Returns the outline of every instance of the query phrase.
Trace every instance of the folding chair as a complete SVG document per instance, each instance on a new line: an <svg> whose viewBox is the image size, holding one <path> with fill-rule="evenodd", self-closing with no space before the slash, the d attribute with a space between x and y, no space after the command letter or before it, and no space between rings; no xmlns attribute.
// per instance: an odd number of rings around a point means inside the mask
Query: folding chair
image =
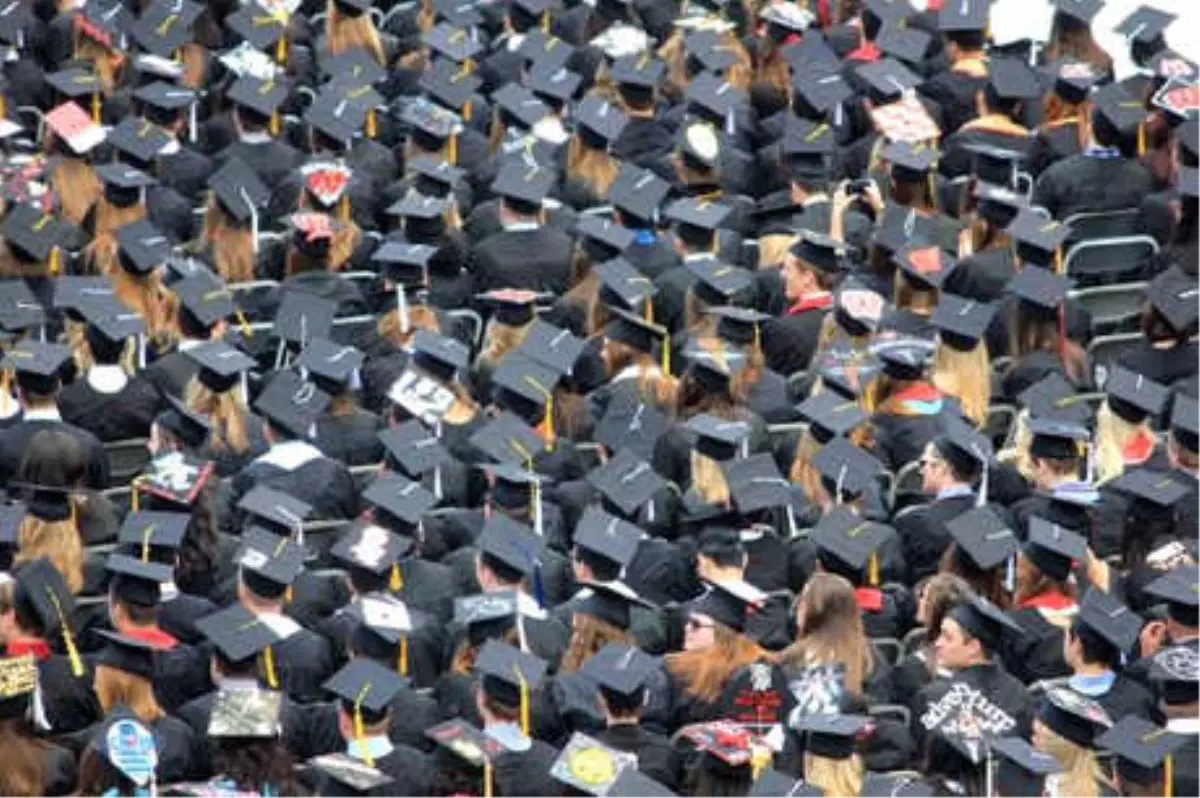
<svg viewBox="0 0 1200 798"><path fill-rule="evenodd" d="M1017 409L1010 405L993 405L988 408L987 415L982 432L992 441L994 448L1001 448L1008 439L1017 416Z"/></svg>
<svg viewBox="0 0 1200 798"><path fill-rule="evenodd" d="M1141 314L1141 305L1145 296L1146 282L1134 282L1085 288L1071 291L1068 296L1075 304L1088 312L1092 321L1092 334L1097 335L1104 335L1135 330Z"/></svg>
<svg viewBox="0 0 1200 798"><path fill-rule="evenodd" d="M900 640L893 638L873 638L869 641L883 659L890 665L894 665L898 662L900 654L902 650Z"/></svg>
<svg viewBox="0 0 1200 798"><path fill-rule="evenodd" d="M1103 386L1107 379L1108 374L1112 364L1121 353L1133 347L1145 337L1139 332L1132 332L1101 336L1092 340L1086 349L1092 366L1094 384L1099 387Z"/></svg>
<svg viewBox="0 0 1200 798"><path fill-rule="evenodd" d="M481 344L484 328L484 323L481 315L474 310L463 308L446 311L446 316L454 320L458 324L466 325L470 334L470 340L463 342L469 344L473 349L477 350Z"/></svg>
<svg viewBox="0 0 1200 798"><path fill-rule="evenodd" d="M111 481L115 484L127 484L141 472L150 459L150 453L148 447L148 438L139 438L112 442L103 445L108 458Z"/></svg>

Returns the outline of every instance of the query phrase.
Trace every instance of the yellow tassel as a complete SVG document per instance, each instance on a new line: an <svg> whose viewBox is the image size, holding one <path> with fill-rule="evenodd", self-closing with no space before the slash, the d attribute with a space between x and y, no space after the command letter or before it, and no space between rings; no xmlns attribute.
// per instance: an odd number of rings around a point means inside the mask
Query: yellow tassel
<svg viewBox="0 0 1200 798"><path fill-rule="evenodd" d="M1058 275L1064 273L1064 263L1061 246L1055 249L1055 257L1054 261L1055 271Z"/></svg>
<svg viewBox="0 0 1200 798"><path fill-rule="evenodd" d="M484 764L484 791L483 789L484 798L493 798L493 769L490 759L485 759Z"/></svg>
<svg viewBox="0 0 1200 798"><path fill-rule="evenodd" d="M1137 131L1137 152L1139 157L1145 154L1146 150L1146 143L1145 122L1139 123Z"/></svg>
<svg viewBox="0 0 1200 798"><path fill-rule="evenodd" d="M337 213L338 220L344 224L348 224L350 220L350 212L349 197L348 192L343 194L343 195L339 201Z"/></svg>
<svg viewBox="0 0 1200 798"><path fill-rule="evenodd" d="M1173 794L1173 755L1167 755L1164 761L1164 798L1172 798Z"/></svg>
<svg viewBox="0 0 1200 798"><path fill-rule="evenodd" d="M670 353L671 345L669 336L665 336L661 345L661 369L665 377L671 377L671 364L670 360L671 352Z"/></svg>
<svg viewBox="0 0 1200 798"><path fill-rule="evenodd" d="M280 66L286 66L288 53L287 50L287 36L286 30L276 44L276 59Z"/></svg>
<svg viewBox="0 0 1200 798"><path fill-rule="evenodd" d="M0 96L0 118L7 118L7 110L6 101L3 96Z"/></svg>
<svg viewBox="0 0 1200 798"><path fill-rule="evenodd" d="M645 298L646 305L645 312L645 319L647 323L654 324L654 313L653 304L651 296L648 293Z"/></svg>
<svg viewBox="0 0 1200 798"><path fill-rule="evenodd" d="M760 325L756 323L754 326L754 346L757 352L762 352L761 339L761 330Z"/></svg>
<svg viewBox="0 0 1200 798"><path fill-rule="evenodd" d="M288 586L284 593L284 603L288 604L292 603L294 596L294 591L292 586Z"/></svg>
<svg viewBox="0 0 1200 798"><path fill-rule="evenodd" d="M51 276L58 276L61 270L60 255L60 251L58 247L52 247L49 256L48 268Z"/></svg>
<svg viewBox="0 0 1200 798"><path fill-rule="evenodd" d="M131 485L131 511L138 512L140 508L140 501L137 481L135 480Z"/></svg>
<svg viewBox="0 0 1200 798"><path fill-rule="evenodd" d="M239 309L234 312L241 332L244 338L248 339L252 337L253 332L247 318L242 310Z"/></svg>
<svg viewBox="0 0 1200 798"><path fill-rule="evenodd" d="M93 121L96 125L101 123L101 111L102 107L101 102L101 97L99 93L93 93L91 96L91 112Z"/></svg>
<svg viewBox="0 0 1200 798"><path fill-rule="evenodd" d="M263 655L264 668L266 672L267 683L270 688L274 690L278 690L280 685L276 673L272 648L268 645L264 650Z"/></svg>
<svg viewBox="0 0 1200 798"><path fill-rule="evenodd" d="M276 137L280 135L280 118L279 113L276 111L271 114L269 121L269 131L271 135Z"/></svg>
<svg viewBox="0 0 1200 798"><path fill-rule="evenodd" d="M472 103L469 99L463 106L462 111L462 117L465 122L470 122L472 118Z"/></svg>
<svg viewBox="0 0 1200 798"><path fill-rule="evenodd" d="M453 166L457 164L457 147L456 134L452 133L449 137L447 145L447 162Z"/></svg>
<svg viewBox="0 0 1200 798"><path fill-rule="evenodd" d="M140 558L143 563L149 563L150 543L155 526L156 525L148 525L143 532Z"/></svg>
<svg viewBox="0 0 1200 798"><path fill-rule="evenodd" d="M873 552L869 556L868 571L868 580L871 587L876 587L879 583L879 562L877 553Z"/></svg>
<svg viewBox="0 0 1200 798"><path fill-rule="evenodd" d="M84 668L65 614L57 594L51 589L47 587L46 592L53 606L60 623L63 640L67 651L73 674L76 678L84 677Z"/></svg>
<svg viewBox="0 0 1200 798"><path fill-rule="evenodd" d="M520 723L522 734L528 737L530 733L530 700L528 684L520 668L514 665L514 672L519 682L520 694Z"/></svg>
<svg viewBox="0 0 1200 798"><path fill-rule="evenodd" d="M524 375L524 381L533 387L545 398L545 412L543 417L542 428L543 436L548 446L554 442L555 438L555 433L553 417L553 393L549 390L536 379L528 375Z"/></svg>
<svg viewBox="0 0 1200 798"><path fill-rule="evenodd" d="M374 109L369 109L366 114L365 125L365 132L368 138L375 139L377 135L377 124L376 113Z"/></svg>
<svg viewBox="0 0 1200 798"><path fill-rule="evenodd" d="M756 745L752 747L751 758L751 766L752 780L757 781L762 771L771 765L772 761L771 749L761 746Z"/></svg>
<svg viewBox="0 0 1200 798"><path fill-rule="evenodd" d="M374 760L367 746L361 705L371 687L371 683L367 682L360 689L354 704L354 733L361 752L364 763L369 767L374 767Z"/></svg>
<svg viewBox="0 0 1200 798"><path fill-rule="evenodd" d="M548 11L544 11L541 16L540 25L541 28L544 33L549 34L550 30L550 17Z"/></svg>
<svg viewBox="0 0 1200 798"><path fill-rule="evenodd" d="M402 573L398 563L393 563L389 581L389 587L390 591L395 592L402 590L404 585Z"/></svg>
<svg viewBox="0 0 1200 798"><path fill-rule="evenodd" d="M398 673L406 678L409 674L408 649L408 643L407 636L402 636L399 643L398 658Z"/></svg>

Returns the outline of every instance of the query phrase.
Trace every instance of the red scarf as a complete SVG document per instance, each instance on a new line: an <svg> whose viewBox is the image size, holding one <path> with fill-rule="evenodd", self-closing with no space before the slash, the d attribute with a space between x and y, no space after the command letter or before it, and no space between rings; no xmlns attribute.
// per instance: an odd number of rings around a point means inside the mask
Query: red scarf
<svg viewBox="0 0 1200 798"><path fill-rule="evenodd" d="M1139 431L1137 435L1122 448L1122 456L1125 463L1133 465L1141 464L1147 461L1153 453L1156 441L1152 435Z"/></svg>
<svg viewBox="0 0 1200 798"><path fill-rule="evenodd" d="M787 309L786 315L797 315L801 313L816 309L827 309L832 306L833 298L831 292L818 292L806 295L797 302Z"/></svg>
<svg viewBox="0 0 1200 798"><path fill-rule="evenodd" d="M882 51L874 42L864 41L859 47L851 51L846 55L844 60L851 60L861 62L873 62L879 60L882 55Z"/></svg>
<svg viewBox="0 0 1200 798"><path fill-rule="evenodd" d="M171 635L156 628L135 628L122 631L123 636L144 642L159 650L167 650L174 649L178 644L178 640Z"/></svg>
<svg viewBox="0 0 1200 798"><path fill-rule="evenodd" d="M1077 605L1075 599L1056 589L1052 589L1020 602L1019 608L1033 608L1055 610L1066 610Z"/></svg>
<svg viewBox="0 0 1200 798"><path fill-rule="evenodd" d="M857 603L861 610L872 612L877 612L881 611L883 607L882 592L878 588L868 587L860 587L855 589L855 595Z"/></svg>
<svg viewBox="0 0 1200 798"><path fill-rule="evenodd" d="M18 657L32 654L39 662L48 659L52 653L49 644L41 638L22 638L9 641L6 648L6 655L10 657Z"/></svg>

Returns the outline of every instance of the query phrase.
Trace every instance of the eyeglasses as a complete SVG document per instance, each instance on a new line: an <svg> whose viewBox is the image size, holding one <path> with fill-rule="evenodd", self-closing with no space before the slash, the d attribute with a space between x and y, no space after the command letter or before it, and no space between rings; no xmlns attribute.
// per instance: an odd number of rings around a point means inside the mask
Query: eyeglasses
<svg viewBox="0 0 1200 798"><path fill-rule="evenodd" d="M697 631L708 628L713 628L716 624L713 622L706 622L693 618L689 618L686 624L687 630Z"/></svg>
<svg viewBox="0 0 1200 798"><path fill-rule="evenodd" d="M925 470L931 467L939 464L939 460L928 458L923 458L918 461L919 470Z"/></svg>

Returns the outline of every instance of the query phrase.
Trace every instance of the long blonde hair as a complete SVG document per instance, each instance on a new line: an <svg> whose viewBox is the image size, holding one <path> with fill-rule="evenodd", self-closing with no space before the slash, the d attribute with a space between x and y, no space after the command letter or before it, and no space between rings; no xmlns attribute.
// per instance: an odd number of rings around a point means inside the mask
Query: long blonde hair
<svg viewBox="0 0 1200 798"><path fill-rule="evenodd" d="M239 283L252 281L255 276L256 257L254 251L252 229L248 226L238 225L220 206L214 196L210 196L206 206L200 242L201 248L210 248L215 269L218 275L228 283Z"/></svg>
<svg viewBox="0 0 1200 798"><path fill-rule="evenodd" d="M583 182L597 197L606 197L611 186L615 180L619 169L619 162L604 150L586 146L578 132L569 139L566 166L567 175Z"/></svg>
<svg viewBox="0 0 1200 798"><path fill-rule="evenodd" d="M812 464L812 459L821 448L820 444L809 430L805 429L800 433L788 477L790 481L800 486L805 499L811 501L820 495L821 479L819 471Z"/></svg>
<svg viewBox="0 0 1200 798"><path fill-rule="evenodd" d="M707 503L718 506L728 508L731 502L730 489L719 463L693 449L690 455L691 477L691 487L700 498Z"/></svg>
<svg viewBox="0 0 1200 798"><path fill-rule="evenodd" d="M41 519L28 514L22 519L18 532L18 551L13 564L19 564L45 556L63 576L71 593L76 594L83 588L83 548L79 531L74 520L77 516L77 499L71 497L72 513L70 518L54 521Z"/></svg>
<svg viewBox="0 0 1200 798"><path fill-rule="evenodd" d="M801 593L797 603L798 619L797 639L779 655L779 663L798 669L832 663L843 663L845 667L845 687L849 692L860 693L866 678L873 672L873 665L870 646L865 634L860 610L852 584L842 576L817 571L810 579Z"/></svg>
<svg viewBox="0 0 1200 798"><path fill-rule="evenodd" d="M436 312L424 304L408 305L408 329L405 333L401 329L399 308L394 307L382 315L377 323L377 332L380 338L390 343L398 349L406 348L410 343L417 330L422 329L436 333L440 333L440 325ZM404 290L399 285L396 290Z"/></svg>
<svg viewBox="0 0 1200 798"><path fill-rule="evenodd" d="M94 219L94 239L83 249L83 259L88 273L97 274L108 274L117 263L118 257L118 245L114 234L121 227L146 218L146 207L143 201L123 208L110 202L101 193L96 201Z"/></svg>
<svg viewBox="0 0 1200 798"><path fill-rule="evenodd" d="M326 13L325 33L328 47L331 54L336 56L353 49L360 48L367 50L381 66L387 66L387 58L382 41L369 14L365 13L355 16L346 15L339 11L334 0L329 0Z"/></svg>
<svg viewBox="0 0 1200 798"><path fill-rule="evenodd" d="M1064 798L1104 795L1104 789L1111 789L1112 785L1105 777L1094 752L1090 749L1076 744L1059 735L1039 721L1039 735L1042 739L1044 751L1054 757L1064 769L1063 772L1051 777L1056 780L1057 788L1053 793Z"/></svg>
<svg viewBox="0 0 1200 798"><path fill-rule="evenodd" d="M805 782L819 787L827 798L853 798L861 794L864 767L861 757L856 753L845 759L837 759L818 756L807 752L804 756L804 772Z"/></svg>
<svg viewBox="0 0 1200 798"><path fill-rule="evenodd" d="M653 355L638 350L622 341L609 338L604 343L603 354L608 374L612 376L630 366L636 367L638 374L638 395L664 408L674 408L677 402L679 382L676 378L667 376L661 370Z"/></svg>
<svg viewBox="0 0 1200 798"><path fill-rule="evenodd" d="M104 713L109 712L115 705L124 704L144 723L152 723L166 714L155 697L153 685L149 679L106 665L97 665L95 669L95 693Z"/></svg>
<svg viewBox="0 0 1200 798"><path fill-rule="evenodd" d="M1096 483L1100 484L1123 474L1125 467L1124 449L1135 439L1140 436L1147 436L1156 441L1157 437L1151 428L1148 419L1136 424L1129 422L1111 410L1108 399L1101 404L1097 412L1096 434L1094 439L1095 453Z"/></svg>
<svg viewBox="0 0 1200 798"><path fill-rule="evenodd" d="M250 443L247 427L246 409L240 386L236 385L222 393L214 393L195 376L189 383L186 390L186 403L189 409L208 418L211 425L209 444L215 453L228 450L242 455L249 449Z"/></svg>
<svg viewBox="0 0 1200 798"><path fill-rule="evenodd" d="M716 622L713 628L715 642L709 648L678 652L665 656L666 668L679 680L687 693L702 700L710 702L718 698L728 679L741 668L758 661L769 658L768 654L752 640Z"/></svg>
<svg viewBox="0 0 1200 798"><path fill-rule="evenodd" d="M488 323L481 350L477 358L477 364L492 366L498 365L508 353L521 345L532 326L533 320L521 326L514 326L502 323L493 317Z"/></svg>
<svg viewBox="0 0 1200 798"><path fill-rule="evenodd" d="M981 338L970 351L962 351L946 343L939 334L937 339L932 372L932 382L942 393L958 399L965 415L978 427L986 421L991 395L990 361L985 343Z"/></svg>
<svg viewBox="0 0 1200 798"><path fill-rule="evenodd" d="M168 342L175 336L174 321L177 301L173 293L167 290L160 272L156 270L143 275L134 275L115 261L109 265L107 273L117 299L139 315L145 322L148 335L152 340L162 343Z"/></svg>
<svg viewBox="0 0 1200 798"><path fill-rule="evenodd" d="M91 165L82 158L62 156L55 165L50 176L51 187L60 204L60 217L77 226L81 224L88 211L102 196L102 184Z"/></svg>

